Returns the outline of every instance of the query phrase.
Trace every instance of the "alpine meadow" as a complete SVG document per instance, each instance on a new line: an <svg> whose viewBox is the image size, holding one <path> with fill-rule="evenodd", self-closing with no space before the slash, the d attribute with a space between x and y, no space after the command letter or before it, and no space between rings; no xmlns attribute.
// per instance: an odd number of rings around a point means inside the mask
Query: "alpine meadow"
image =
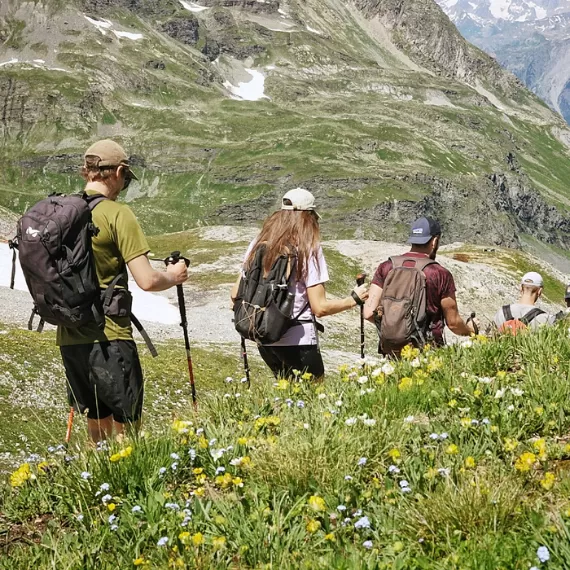
<svg viewBox="0 0 570 570"><path fill-rule="evenodd" d="M570 132L562 54L565 20L557 15L566 2L477 2L430 0L0 0L0 570L199 569L570 570ZM82 233L74 236L71 208L42 226L37 204L69 205L71 197L83 207ZM277 306L284 333L265 343L255 323ZM407 321L401 344L387 344L389 300ZM385 295L399 269L419 279L409 297ZM283 275L279 284L263 264L274 248L273 238ZM65 281L71 288L53 303L45 291ZM134 330L137 315L159 355ZM71 299L90 280L92 301ZM499 51L498 61L465 40L455 26L489 52ZM98 336L78 342L98 317ZM83 312L81 325L73 324L72 300ZM311 375L311 354L326 371ZM278 344L300 329L300 341ZM434 335L436 318L442 322L442 341ZM253 301L264 286L271 300ZM522 307L526 314L515 319L509 307ZM103 393L98 373L115 392ZM390 258L392 265L383 276L379 266ZM543 325L524 321L532 311ZM44 258L25 257L36 246ZM236 321L240 302L246 323ZM276 288L289 305L278 305ZM496 323L502 309L507 326ZM517 73L534 93L500 63Z"/></svg>

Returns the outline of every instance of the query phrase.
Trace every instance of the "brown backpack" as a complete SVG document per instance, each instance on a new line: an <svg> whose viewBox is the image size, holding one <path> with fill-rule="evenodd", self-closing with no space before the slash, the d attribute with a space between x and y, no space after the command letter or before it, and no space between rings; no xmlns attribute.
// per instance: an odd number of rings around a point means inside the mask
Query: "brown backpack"
<svg viewBox="0 0 570 570"><path fill-rule="evenodd" d="M381 349L384 354L397 354L405 346L409 344L418 347L425 345L428 339L430 324L427 308L426 278L424 272L425 267L436 262L428 258L418 258L403 256L390 257L393 267L386 278L383 289L376 323L379 331ZM404 262L408 263L409 266L404 266Z"/></svg>

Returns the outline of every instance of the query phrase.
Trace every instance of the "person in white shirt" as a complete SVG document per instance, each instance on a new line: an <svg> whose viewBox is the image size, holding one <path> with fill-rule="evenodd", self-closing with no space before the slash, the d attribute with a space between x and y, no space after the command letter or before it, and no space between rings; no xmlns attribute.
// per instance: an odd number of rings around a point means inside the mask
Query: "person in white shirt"
<svg viewBox="0 0 570 570"><path fill-rule="evenodd" d="M266 345L258 345L259 353L276 377L287 378L293 376L293 370L310 373L317 380L324 378L324 367L318 344L316 325L313 317L323 317L336 314L362 304L368 298L368 286L356 286L349 296L341 299L327 299L325 285L330 278L320 242L319 216L315 208L315 198L308 190L297 188L283 195L281 208L266 219L259 235L251 242L245 255L243 269L231 292L232 302L235 302L241 280L249 266L253 263L257 250L261 245L266 248L263 258L264 269L267 274L274 263L282 254L290 254L290 247L295 248L297 257L297 278L294 285L295 298L293 312L295 322L276 343Z"/></svg>
<svg viewBox="0 0 570 570"><path fill-rule="evenodd" d="M552 324L556 318L535 306L542 295L543 291L543 278L538 272L529 272L524 275L522 279L520 288L521 294L518 302L504 306L498 310L494 318L494 322L500 332L515 332L519 329L530 328L535 329L544 324Z"/></svg>

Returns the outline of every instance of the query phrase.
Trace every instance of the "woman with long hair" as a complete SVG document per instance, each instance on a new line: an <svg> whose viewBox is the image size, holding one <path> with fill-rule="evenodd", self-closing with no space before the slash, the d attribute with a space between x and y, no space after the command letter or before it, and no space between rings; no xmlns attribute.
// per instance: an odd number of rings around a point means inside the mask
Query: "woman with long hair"
<svg viewBox="0 0 570 570"><path fill-rule="evenodd" d="M264 247L263 260L264 275L268 274L278 258L284 255L291 255L293 249L297 259L296 276L290 292L295 294L292 325L278 341L272 344L258 345L259 353L276 377L291 377L294 370L311 373L314 379L323 379L324 367L318 344L316 317L325 317L353 308L368 298L367 285L358 286L345 298L332 300L327 299L325 285L329 277L320 241L319 216L316 211L314 196L306 189L298 188L288 192L283 196L281 209L275 212L266 219L260 233L250 244L245 257L242 272L231 291L232 303L236 299L240 282L242 278L254 262L258 248Z"/></svg>

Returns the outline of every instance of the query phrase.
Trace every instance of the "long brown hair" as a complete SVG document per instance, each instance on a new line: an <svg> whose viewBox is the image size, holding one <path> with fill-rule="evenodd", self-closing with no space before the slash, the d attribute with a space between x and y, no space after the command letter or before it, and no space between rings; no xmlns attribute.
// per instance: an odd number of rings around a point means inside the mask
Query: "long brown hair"
<svg viewBox="0 0 570 570"><path fill-rule="evenodd" d="M246 262L246 270L253 262L257 249L263 245L267 248L264 257L264 273L267 274L280 255L292 253L292 248L297 251L297 278L306 280L308 269L308 263L311 256L315 255L318 268L318 259L316 255L320 245L320 230L316 214L312 211L278 210L266 219L255 245Z"/></svg>

